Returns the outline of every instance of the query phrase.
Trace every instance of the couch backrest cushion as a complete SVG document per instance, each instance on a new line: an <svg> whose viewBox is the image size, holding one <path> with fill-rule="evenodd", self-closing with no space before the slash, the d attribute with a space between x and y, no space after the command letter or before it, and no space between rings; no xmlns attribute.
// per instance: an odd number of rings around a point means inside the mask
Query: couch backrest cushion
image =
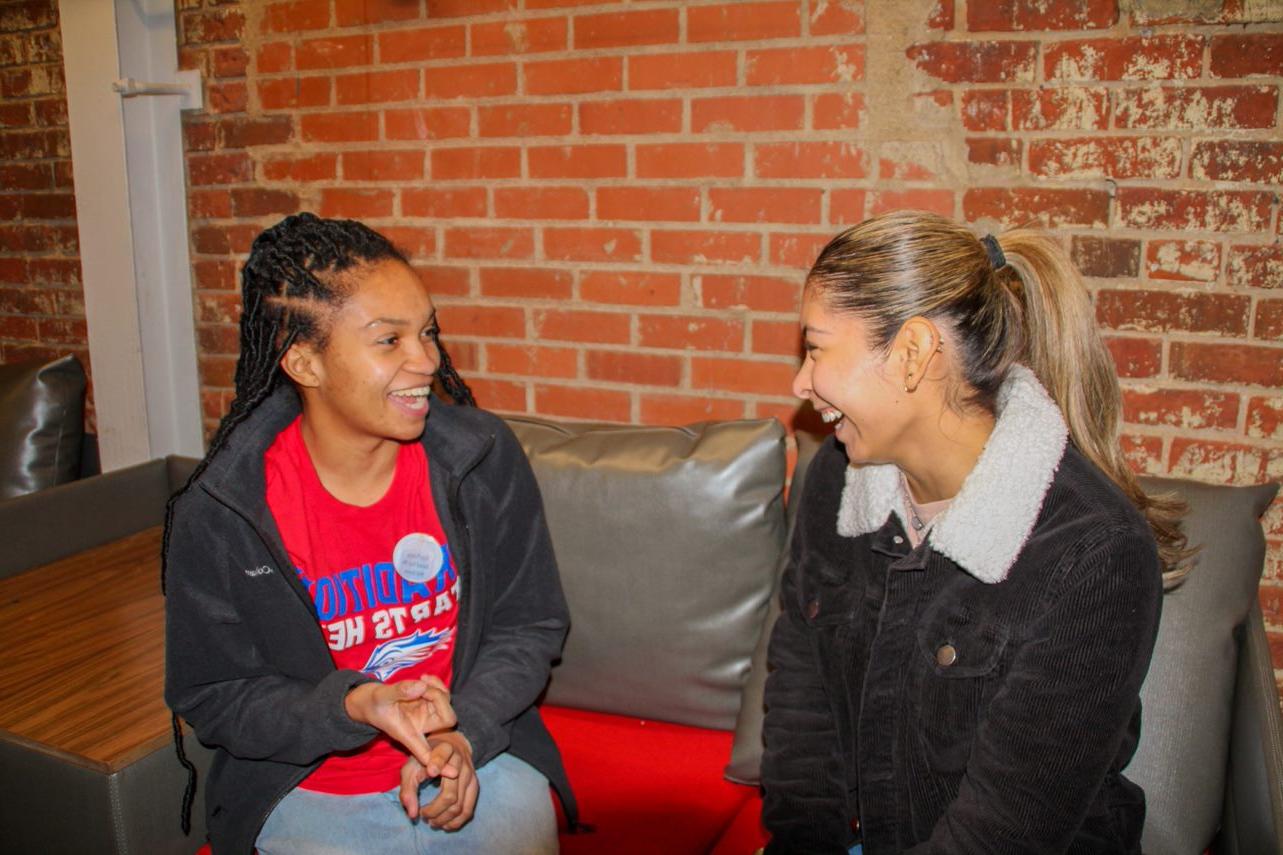
<svg viewBox="0 0 1283 855"><path fill-rule="evenodd" d="M785 530L782 496L785 462L783 429L773 420L712 423L681 428L570 425L513 417L508 421L525 447L541 489L572 622L562 661L554 670L546 700L561 705L727 730L734 726L743 685L767 606Z"/></svg>
<svg viewBox="0 0 1283 855"><path fill-rule="evenodd" d="M1174 491L1189 503L1185 527L1190 543L1203 546L1185 583L1165 595L1155 651L1142 692L1142 727L1139 748L1125 774L1145 789L1148 807L1142 848L1152 854L1202 852L1213 838L1221 817L1235 689L1238 633L1256 597L1266 544L1258 519L1273 498L1278 486L1231 487L1161 479L1142 479L1148 492ZM767 668L764 643L748 679L727 776L740 782L757 783L760 779L762 693ZM775 620L776 607L769 617L766 634Z"/></svg>
<svg viewBox="0 0 1283 855"><path fill-rule="evenodd" d="M48 362L26 362L0 365L0 500L26 494L75 479L79 469L83 428L83 404L86 381L83 369L74 356L67 356Z"/></svg>

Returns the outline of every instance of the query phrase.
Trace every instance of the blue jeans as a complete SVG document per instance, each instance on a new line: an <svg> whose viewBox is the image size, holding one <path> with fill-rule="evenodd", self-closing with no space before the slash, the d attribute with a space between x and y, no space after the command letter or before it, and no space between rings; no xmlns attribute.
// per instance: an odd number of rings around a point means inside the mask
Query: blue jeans
<svg viewBox="0 0 1283 855"><path fill-rule="evenodd" d="M504 753L477 770L479 794L474 817L461 829L452 833L434 829L425 821L410 822L400 804L397 790L359 796L331 795L295 788L281 800L266 821L255 844L259 855L361 855L421 853L508 853L512 855L549 855L558 851L556 821L547 779L527 763ZM425 784L420 791L420 805L429 804L438 793L435 785Z"/></svg>

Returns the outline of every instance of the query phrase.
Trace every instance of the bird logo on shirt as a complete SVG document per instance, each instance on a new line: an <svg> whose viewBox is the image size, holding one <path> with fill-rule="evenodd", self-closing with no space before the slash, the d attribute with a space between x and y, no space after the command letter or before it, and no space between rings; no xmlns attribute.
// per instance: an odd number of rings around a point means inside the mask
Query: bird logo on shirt
<svg viewBox="0 0 1283 855"><path fill-rule="evenodd" d="M450 641L453 634L453 627L441 630L416 630L414 634L395 639L379 644L372 652L367 662L361 671L385 683L396 673L428 658L439 649Z"/></svg>

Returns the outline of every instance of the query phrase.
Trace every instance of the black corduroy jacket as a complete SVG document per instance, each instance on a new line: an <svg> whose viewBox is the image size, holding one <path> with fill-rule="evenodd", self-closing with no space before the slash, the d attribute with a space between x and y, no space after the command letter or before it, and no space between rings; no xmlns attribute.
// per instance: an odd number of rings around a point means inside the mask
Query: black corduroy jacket
<svg viewBox="0 0 1283 855"><path fill-rule="evenodd" d="M332 752L360 747L377 732L348 718L342 701L351 688L370 679L360 672L335 668L309 596L292 568L266 501L263 453L300 411L295 392L283 385L239 426L191 489L176 502L167 558L166 615L166 703L192 726L200 741L217 749L205 784L207 824L214 853L250 853L263 823L277 802ZM496 416L475 408L449 406L434 398L422 441L428 458L431 490L460 575L460 609L453 659L452 705L479 767L506 750L529 763L554 783L573 821L575 809L558 751L534 707L562 645L569 619L537 485L522 449L509 428Z"/></svg>
<svg viewBox="0 0 1283 855"><path fill-rule="evenodd" d="M1028 371L1017 366L1002 393L996 430L960 492L917 550L908 547L899 474L891 466L849 467L841 448L830 439L817 455L808 473L782 592L782 612L770 642L763 757L764 821L773 838L767 852L843 853L858 839L867 853L1139 853L1144 816L1144 793L1121 774L1135 751L1140 727L1139 691L1152 653L1162 596L1161 567L1149 526L1124 495L1070 443L1059 412Z"/></svg>

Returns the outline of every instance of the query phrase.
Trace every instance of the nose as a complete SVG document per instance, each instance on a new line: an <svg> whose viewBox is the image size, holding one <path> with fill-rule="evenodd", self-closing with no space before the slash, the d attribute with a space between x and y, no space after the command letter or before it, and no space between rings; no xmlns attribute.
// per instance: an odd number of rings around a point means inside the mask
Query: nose
<svg viewBox="0 0 1283 855"><path fill-rule="evenodd" d="M435 374L440 364L440 353L435 337L420 336L415 339L416 344L411 345L407 355L406 369L411 371L427 375Z"/></svg>
<svg viewBox="0 0 1283 855"><path fill-rule="evenodd" d="M796 398L807 399L811 398L812 368L812 361L808 355L803 360L792 382L792 392Z"/></svg>

